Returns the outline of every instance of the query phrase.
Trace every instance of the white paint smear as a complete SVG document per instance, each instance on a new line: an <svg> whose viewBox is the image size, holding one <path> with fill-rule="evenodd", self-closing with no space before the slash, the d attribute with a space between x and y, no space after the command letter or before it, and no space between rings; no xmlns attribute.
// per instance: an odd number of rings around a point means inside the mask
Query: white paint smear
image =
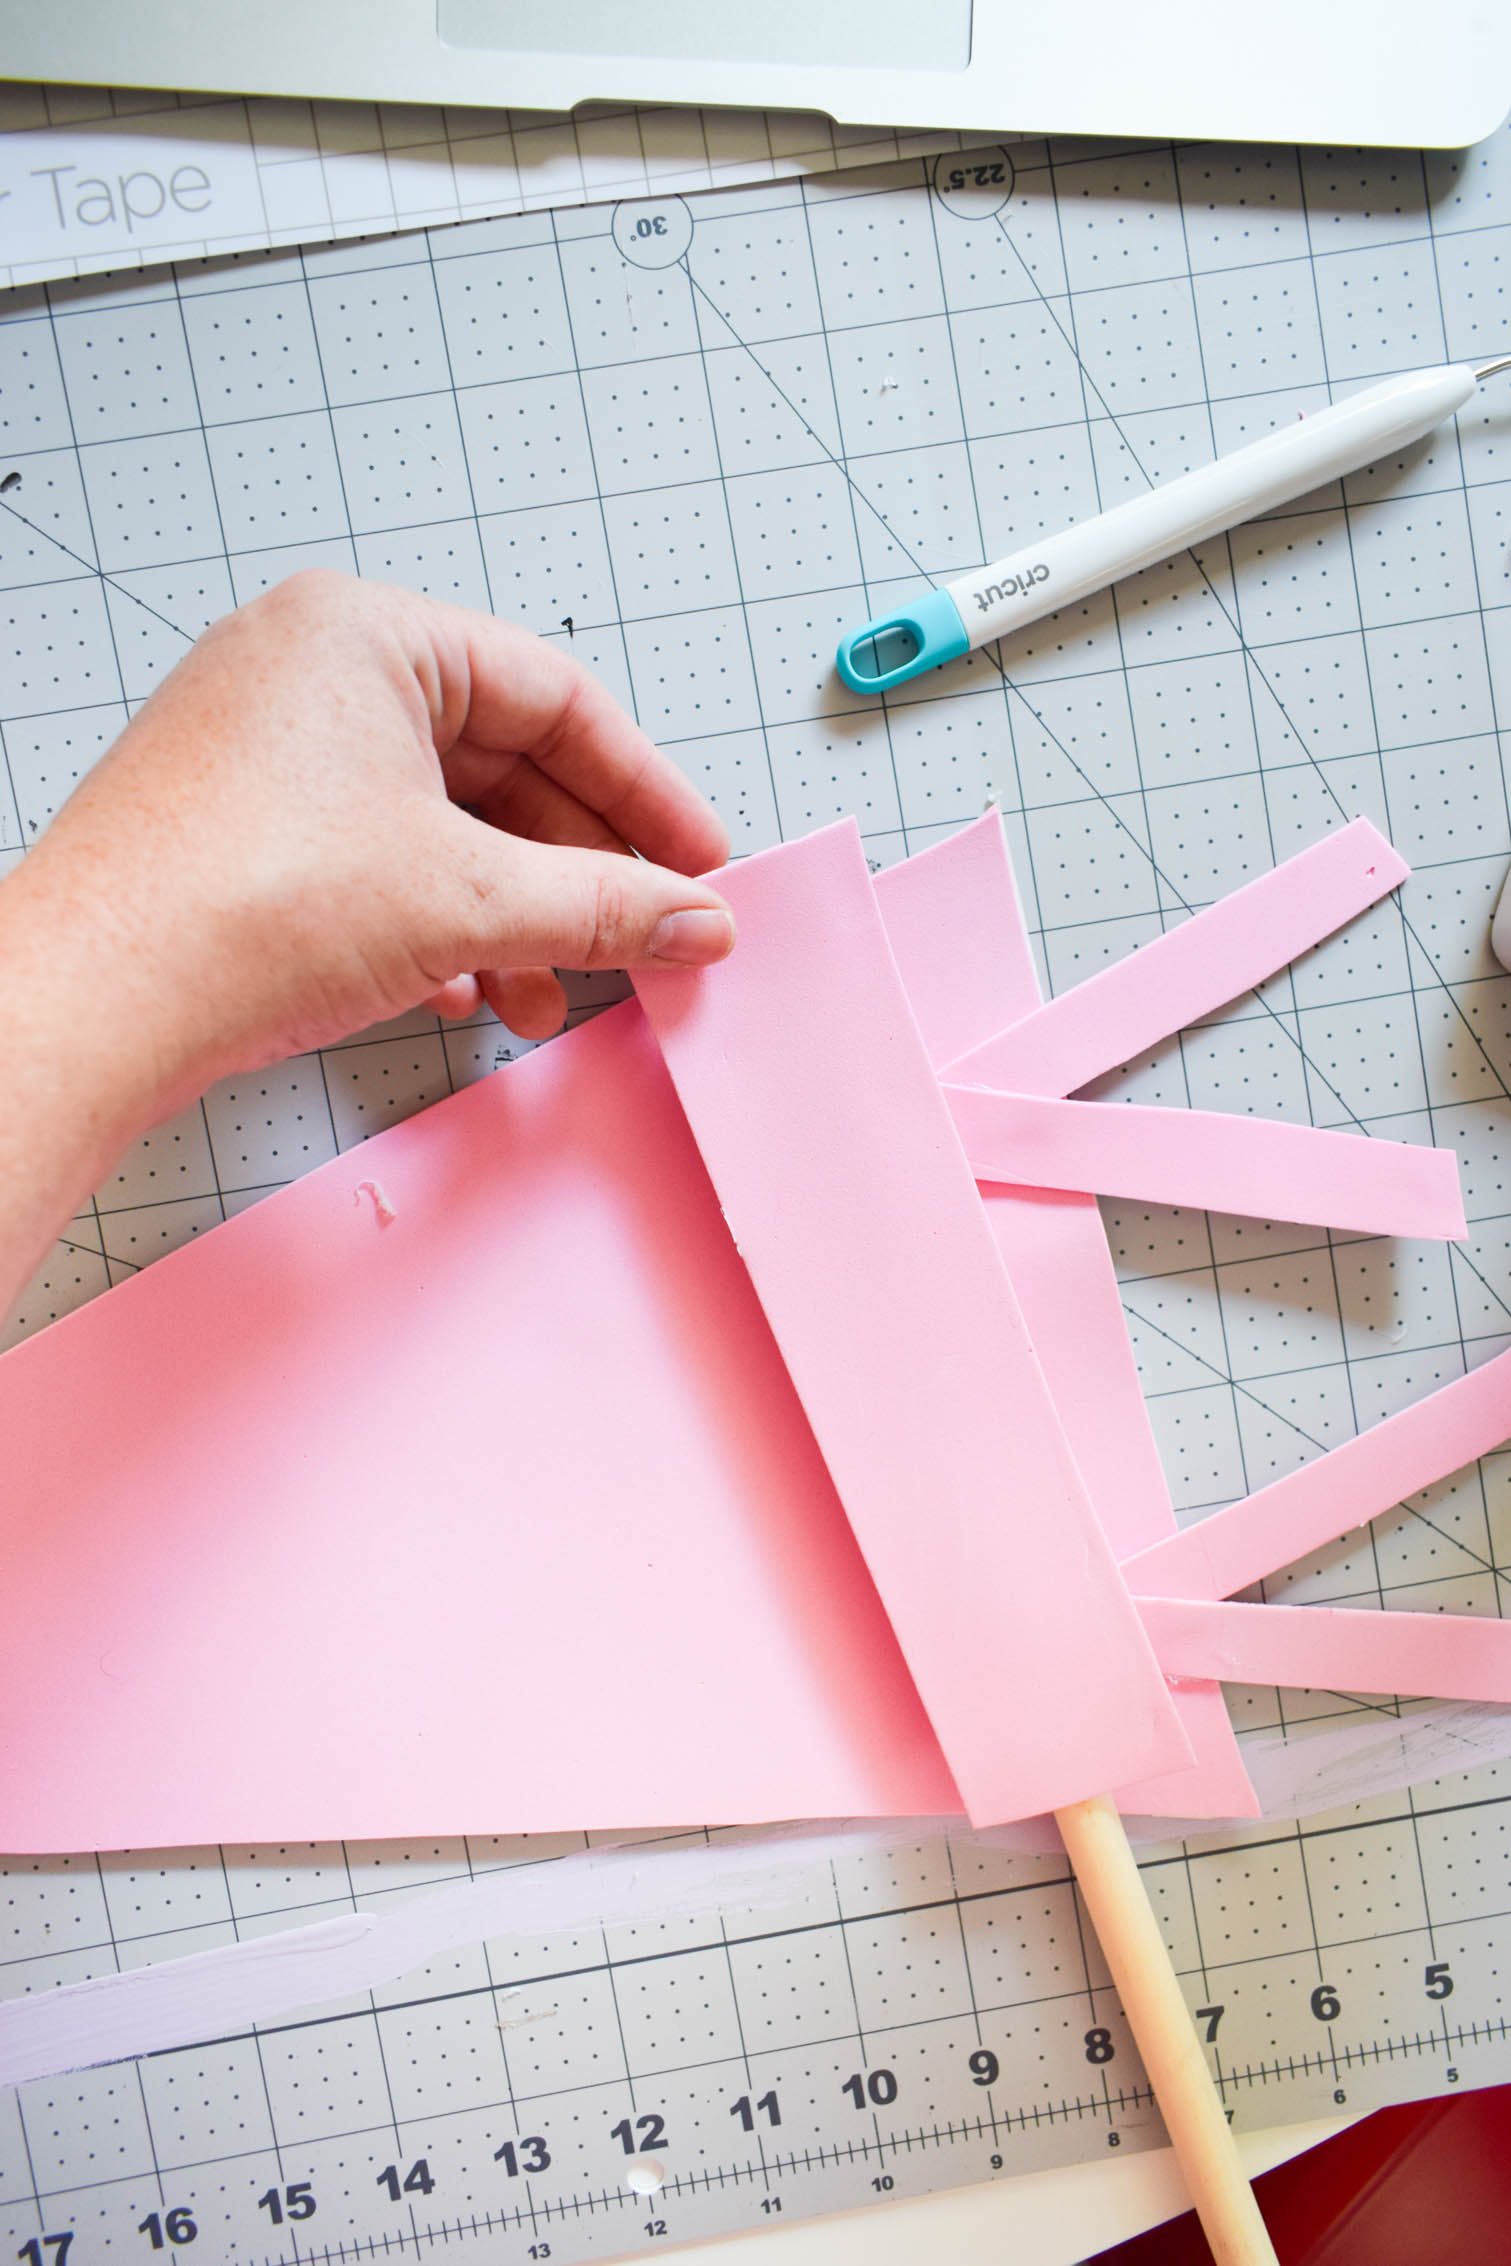
<svg viewBox="0 0 1511 2266"><path fill-rule="evenodd" d="M0 2003L0 2086L222 2038L394 1982L441 1955L487 1939L569 1933L675 1917L707 1917L812 1903L817 1916L833 1916L832 1862L938 1840L1014 1854L1040 1855L1060 1848L1053 1822L1043 1817L973 1833L957 1818L811 1824L722 1834L713 1840L643 1842L511 1867L354 1914ZM1242 1749L1267 1819L1312 1815L1511 1757L1511 1708L1432 1702L1398 1718L1382 1713L1245 1737ZM1256 1821L1129 1819L1130 1837L1143 1845L1253 1833Z"/></svg>
<svg viewBox="0 0 1511 2266"><path fill-rule="evenodd" d="M567 1933L641 1921L802 1902L806 1890L833 1912L826 1865L837 1855L876 1850L945 1832L947 1820L782 1828L687 1845L639 1844L512 1867L404 1900L381 1912L368 1911L14 2000L0 2006L0 2086L239 2033L318 2003L371 1991L429 1963L441 1953L500 1936Z"/></svg>

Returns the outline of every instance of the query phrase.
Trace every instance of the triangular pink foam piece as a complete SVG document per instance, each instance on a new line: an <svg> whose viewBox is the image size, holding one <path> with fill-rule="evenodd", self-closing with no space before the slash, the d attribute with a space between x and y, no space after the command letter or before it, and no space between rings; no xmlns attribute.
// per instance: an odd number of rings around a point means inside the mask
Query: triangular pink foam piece
<svg viewBox="0 0 1511 2266"><path fill-rule="evenodd" d="M13 1634L0 1659L0 1846L20 1850L777 1818L955 1812L962 1806L636 1004L630 1002L292 1185L15 1350L0 1365L8 1476L0 1516ZM995 884L976 828L935 852L909 901L975 899L988 918ZM985 1002L950 1035L977 1042L997 1025ZM387 1226L358 1191L375 1179L394 1213ZM938 995L962 988L940 965Z"/></svg>
<svg viewBox="0 0 1511 2266"><path fill-rule="evenodd" d="M0 1365L7 1473L0 1529L9 1634L0 1654L0 1848L35 1850L958 1811L960 1803L636 1004L628 1003L297 1182L15 1350ZM376 1177L395 1217L383 1226L358 1185Z"/></svg>

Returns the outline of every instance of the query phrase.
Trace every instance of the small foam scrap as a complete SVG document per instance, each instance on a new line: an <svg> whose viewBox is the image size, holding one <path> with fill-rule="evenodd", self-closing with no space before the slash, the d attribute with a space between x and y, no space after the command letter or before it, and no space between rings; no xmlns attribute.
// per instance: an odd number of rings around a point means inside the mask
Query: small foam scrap
<svg viewBox="0 0 1511 2266"><path fill-rule="evenodd" d="M354 1191L354 1202L360 1204L364 1191L372 1197L377 1224L382 1228L391 1225L398 1217L397 1212L380 1183L372 1179L365 1179L358 1183Z"/></svg>

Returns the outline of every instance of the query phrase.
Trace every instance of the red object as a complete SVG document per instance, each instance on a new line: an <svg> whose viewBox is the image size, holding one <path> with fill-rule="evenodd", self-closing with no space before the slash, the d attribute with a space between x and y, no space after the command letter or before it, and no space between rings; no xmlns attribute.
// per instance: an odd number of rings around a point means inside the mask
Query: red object
<svg viewBox="0 0 1511 2266"><path fill-rule="evenodd" d="M1504 2266L1511 2257L1511 2090L1510 2086L1388 2108L1256 2180L1255 2187L1281 2266ZM1211 2257L1193 2212L1100 2254L1089 2266L1211 2266Z"/></svg>

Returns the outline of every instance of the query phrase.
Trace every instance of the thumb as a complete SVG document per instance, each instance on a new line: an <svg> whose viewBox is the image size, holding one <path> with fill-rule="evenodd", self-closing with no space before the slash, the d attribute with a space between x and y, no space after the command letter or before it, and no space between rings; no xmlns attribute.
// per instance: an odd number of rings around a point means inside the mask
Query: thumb
<svg viewBox="0 0 1511 2266"><path fill-rule="evenodd" d="M455 815L467 832L460 873L463 933L456 938L458 968L558 967L585 970L653 965L702 966L722 960L734 946L735 922L729 907L709 885L630 855L530 841L488 827L458 811Z"/></svg>

